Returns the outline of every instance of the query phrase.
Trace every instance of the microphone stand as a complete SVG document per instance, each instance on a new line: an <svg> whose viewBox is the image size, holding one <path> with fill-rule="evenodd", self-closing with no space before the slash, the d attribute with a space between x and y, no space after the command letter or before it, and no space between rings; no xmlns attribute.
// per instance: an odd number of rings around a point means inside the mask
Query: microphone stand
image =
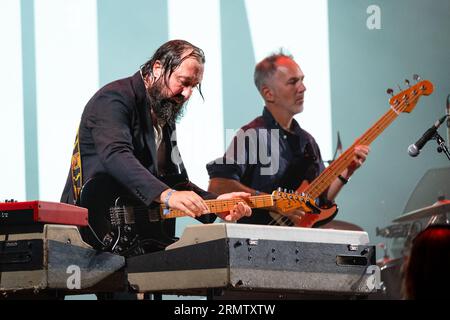
<svg viewBox="0 0 450 320"><path fill-rule="evenodd" d="M447 144L449 149L450 147L450 95L449 93L447 97L446 108L446 112L447 118L446 122L447 130Z"/></svg>
<svg viewBox="0 0 450 320"><path fill-rule="evenodd" d="M439 145L437 149L438 153L440 153L444 152L449 160L450 160L450 154L449 150L446 145L445 140L441 137L437 131L436 132L433 138L434 139L437 141L438 145Z"/></svg>

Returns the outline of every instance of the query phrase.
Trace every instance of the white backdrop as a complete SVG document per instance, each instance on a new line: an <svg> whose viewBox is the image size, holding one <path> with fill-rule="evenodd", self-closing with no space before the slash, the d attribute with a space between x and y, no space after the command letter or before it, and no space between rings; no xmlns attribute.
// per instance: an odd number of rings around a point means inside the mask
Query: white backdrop
<svg viewBox="0 0 450 320"><path fill-rule="evenodd" d="M84 105L99 87L99 64L97 30L97 11L96 0L41 0L34 2L35 23L37 124L38 131L39 195L41 200L58 201L68 172L73 140ZM294 55L306 75L305 82L307 88L304 113L297 117L301 125L316 137L325 159L331 157L331 131L327 1L285 0L246 0L246 6L256 61L282 47ZM220 0L168 0L169 39L185 38L203 48L207 57L203 86L205 102L196 93L189 102L187 112L178 129L179 146L191 179L206 189L208 179L205 164L223 154L225 129L223 124L222 91L220 8ZM0 129L2 155L0 159L0 200L7 197L25 201L25 179L21 34L20 0L1 0L0 5L0 37L2 44L0 55L1 124ZM156 48L148 48L151 53Z"/></svg>

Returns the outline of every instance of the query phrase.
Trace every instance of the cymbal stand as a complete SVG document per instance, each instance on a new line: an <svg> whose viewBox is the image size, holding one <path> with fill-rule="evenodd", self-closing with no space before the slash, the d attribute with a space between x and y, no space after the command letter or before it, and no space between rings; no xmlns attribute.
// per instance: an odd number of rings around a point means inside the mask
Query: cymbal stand
<svg viewBox="0 0 450 320"><path fill-rule="evenodd" d="M432 225L441 224L450 224L450 220L448 218L448 214L446 213L441 213L443 214L439 214L432 216L427 225L427 227Z"/></svg>
<svg viewBox="0 0 450 320"><path fill-rule="evenodd" d="M412 242L417 235L422 229L423 231L422 225L420 221L415 221L410 225L409 229L408 234L405 240L403 251L403 255L408 255L412 245Z"/></svg>

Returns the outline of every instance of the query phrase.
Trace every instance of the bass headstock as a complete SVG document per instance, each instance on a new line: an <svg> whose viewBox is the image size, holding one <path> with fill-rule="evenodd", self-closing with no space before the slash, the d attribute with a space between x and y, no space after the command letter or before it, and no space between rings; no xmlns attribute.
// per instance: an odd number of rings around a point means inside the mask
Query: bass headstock
<svg viewBox="0 0 450 320"><path fill-rule="evenodd" d="M413 110L421 96L427 96L431 94L434 89L433 85L430 81L426 80L422 80L418 75L414 75L414 79L417 83L413 85L410 84L409 80L405 80L405 82L408 86L408 88L395 95L393 95L393 90L388 88L387 92L392 95L392 98L390 98L389 102L394 111L398 113L404 112L409 113Z"/></svg>

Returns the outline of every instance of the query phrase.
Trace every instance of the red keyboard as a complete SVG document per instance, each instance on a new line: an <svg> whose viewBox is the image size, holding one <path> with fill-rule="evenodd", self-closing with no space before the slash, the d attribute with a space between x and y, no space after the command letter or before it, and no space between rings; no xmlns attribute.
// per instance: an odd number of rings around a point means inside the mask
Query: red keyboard
<svg viewBox="0 0 450 320"><path fill-rule="evenodd" d="M69 225L84 226L88 226L88 211L86 208L78 207L73 205L62 203L43 201L28 201L26 202L0 202L0 225L15 225L37 223L62 224Z"/></svg>

